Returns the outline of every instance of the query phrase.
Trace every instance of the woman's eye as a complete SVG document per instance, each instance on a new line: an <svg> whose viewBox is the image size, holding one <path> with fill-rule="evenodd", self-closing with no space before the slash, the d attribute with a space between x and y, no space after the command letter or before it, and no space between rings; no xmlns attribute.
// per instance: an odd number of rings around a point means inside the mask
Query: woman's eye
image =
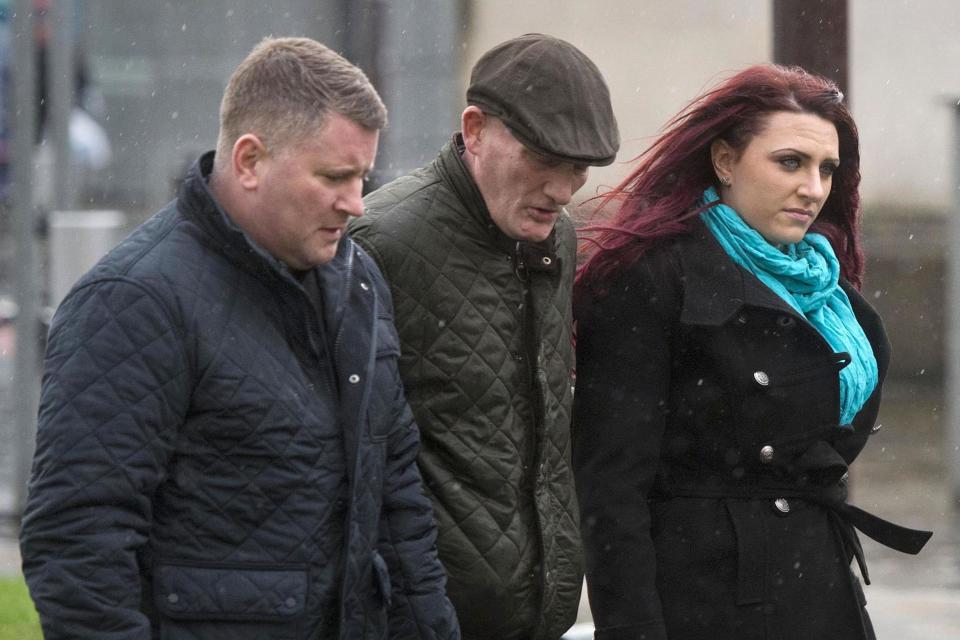
<svg viewBox="0 0 960 640"><path fill-rule="evenodd" d="M837 170L837 166L828 162L827 164L821 165L821 173L825 176L833 176Z"/></svg>
<svg viewBox="0 0 960 640"><path fill-rule="evenodd" d="M788 169L796 169L800 167L800 160L795 157L785 157L780 159L781 165Z"/></svg>

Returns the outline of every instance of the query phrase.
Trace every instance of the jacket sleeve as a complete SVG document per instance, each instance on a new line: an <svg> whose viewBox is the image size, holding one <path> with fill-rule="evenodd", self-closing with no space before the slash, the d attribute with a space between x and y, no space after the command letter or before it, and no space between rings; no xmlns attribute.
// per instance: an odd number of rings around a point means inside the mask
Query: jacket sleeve
<svg viewBox="0 0 960 640"><path fill-rule="evenodd" d="M189 398L187 367L181 340L161 305L141 286L120 279L98 281L73 291L59 308L51 328L45 357L36 449L20 536L24 573L47 640L95 637L104 640L150 640L149 620L140 612L141 583L137 557L149 536L153 492L163 478L174 435L183 418Z"/></svg>
<svg viewBox="0 0 960 640"><path fill-rule="evenodd" d="M645 259L618 278L606 294L578 315L576 387L574 405L573 461L580 508L589 599L595 623L597 640L637 639L664 640L666 635L656 583L656 561L651 535L651 517L647 498L657 472L669 395L671 357L670 344L672 327L671 298L658 285L667 276Z"/></svg>
<svg viewBox="0 0 960 640"><path fill-rule="evenodd" d="M419 434L409 409L404 401L400 422L390 439L385 479L382 535L380 547L390 569L392 592L390 612L390 639L395 640L413 640L418 639L455 640L460 638L459 627L455 611L445 592L446 576L437 553L436 532L430 500L423 493L416 459L419 448Z"/></svg>

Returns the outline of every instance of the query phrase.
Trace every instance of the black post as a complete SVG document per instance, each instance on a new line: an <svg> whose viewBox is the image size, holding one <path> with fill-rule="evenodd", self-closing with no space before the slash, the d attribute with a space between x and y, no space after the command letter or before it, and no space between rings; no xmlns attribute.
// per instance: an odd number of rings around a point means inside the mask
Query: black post
<svg viewBox="0 0 960 640"><path fill-rule="evenodd" d="M809 71L826 77L836 82L845 95L848 105L850 98L848 79L848 0L773 0L774 63L788 65L798 65Z"/></svg>

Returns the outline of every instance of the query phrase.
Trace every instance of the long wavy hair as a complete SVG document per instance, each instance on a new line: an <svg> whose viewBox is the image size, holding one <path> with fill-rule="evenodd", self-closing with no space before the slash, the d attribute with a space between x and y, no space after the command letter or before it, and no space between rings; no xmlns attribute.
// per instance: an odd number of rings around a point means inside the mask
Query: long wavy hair
<svg viewBox="0 0 960 640"><path fill-rule="evenodd" d="M837 129L841 162L833 177L831 192L811 229L828 237L839 260L842 276L859 290L862 282L863 256L860 241L860 165L858 131L840 91L833 82L799 68L767 64L748 67L692 101L665 125L663 132L638 159L638 164L622 183L600 198L593 217L597 217L616 207L610 220L580 228L582 261L577 274L574 293L574 312L585 299L602 294L611 277L658 243L689 232L697 215L705 208L697 204L704 190L711 185L719 187L711 159L711 145L716 138L726 141L739 155L765 126L769 115L780 111L815 114L833 123Z"/></svg>

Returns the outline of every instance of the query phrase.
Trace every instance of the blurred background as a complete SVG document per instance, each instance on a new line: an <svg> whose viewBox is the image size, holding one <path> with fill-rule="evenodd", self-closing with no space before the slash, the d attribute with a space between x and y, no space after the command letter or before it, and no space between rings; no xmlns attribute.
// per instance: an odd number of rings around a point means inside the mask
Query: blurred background
<svg viewBox="0 0 960 640"><path fill-rule="evenodd" d="M864 291L884 316L895 350L878 432L853 470L851 502L898 523L936 531L920 557L907 557L864 540L873 581L866 593L880 638L960 637L960 572L957 505L960 498L960 410L960 255L947 249L960 243L960 4L953 0L675 0L669 2L546 0L283 0L130 1L126 0L0 0L0 575L10 583L20 580L15 536L32 450L45 323L65 291L97 258L172 197L180 177L197 155L215 146L219 98L230 72L262 37L300 34L321 40L366 70L391 110L371 186L376 187L432 159L458 125L470 68L480 54L504 39L534 30L572 41L596 62L608 80L624 144L615 164L592 172L581 201L619 182L669 117L710 85L748 64L767 61L802 65L836 80L848 97L861 134L863 223L868 264ZM0 629L30 629L31 621L4 619L4 595L0 588ZM590 621L585 602L581 621Z"/></svg>

